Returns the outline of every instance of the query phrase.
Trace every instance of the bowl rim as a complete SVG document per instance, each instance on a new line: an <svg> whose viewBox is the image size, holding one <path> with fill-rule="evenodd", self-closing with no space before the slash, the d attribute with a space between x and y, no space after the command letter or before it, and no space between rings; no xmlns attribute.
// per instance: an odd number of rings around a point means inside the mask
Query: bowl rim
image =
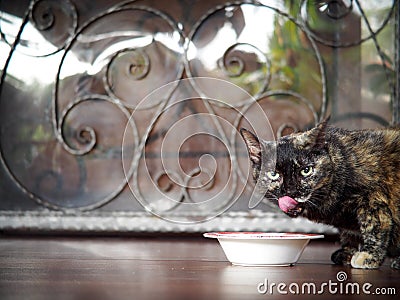
<svg viewBox="0 0 400 300"><path fill-rule="evenodd" d="M306 233L286 232L244 232L236 231L238 232L230 231L223 231L219 232L207 232L202 235L207 238L228 239L235 239L258 240L294 240L315 239L324 238L323 234Z"/></svg>

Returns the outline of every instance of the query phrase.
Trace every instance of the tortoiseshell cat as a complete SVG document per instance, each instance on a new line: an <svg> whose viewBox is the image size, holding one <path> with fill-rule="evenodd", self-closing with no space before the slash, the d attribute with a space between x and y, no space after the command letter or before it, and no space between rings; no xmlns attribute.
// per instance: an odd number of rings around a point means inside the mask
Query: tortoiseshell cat
<svg viewBox="0 0 400 300"><path fill-rule="evenodd" d="M329 126L326 119L316 127L308 131L285 136L274 142L263 141L245 129L241 129L241 133L246 143L252 164L253 176L266 198L275 203L288 215L292 217L303 216L313 221L333 225L339 229L342 248L333 253L331 259L335 264L351 264L352 267L373 269L380 267L386 256L393 257L392 268L400 269L400 129L384 129L352 131Z"/></svg>

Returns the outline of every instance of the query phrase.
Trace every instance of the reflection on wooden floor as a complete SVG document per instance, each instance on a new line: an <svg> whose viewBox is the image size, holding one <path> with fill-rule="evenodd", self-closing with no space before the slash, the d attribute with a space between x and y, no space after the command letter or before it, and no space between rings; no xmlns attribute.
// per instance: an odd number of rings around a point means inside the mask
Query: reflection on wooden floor
<svg viewBox="0 0 400 300"><path fill-rule="evenodd" d="M199 237L171 237L167 238L145 237L94 238L78 237L71 238L2 236L0 240L0 299L163 299L271 299L285 294L293 296L297 299L309 299L311 294L334 298L351 296L355 299L364 299L375 294L374 299L396 298L400 291L400 272L390 269L388 260L379 270L360 270L330 264L330 254L339 246L333 241L312 241L305 250L298 264L292 267L242 267L230 265L217 242ZM378 293L392 294L378 297Z"/></svg>

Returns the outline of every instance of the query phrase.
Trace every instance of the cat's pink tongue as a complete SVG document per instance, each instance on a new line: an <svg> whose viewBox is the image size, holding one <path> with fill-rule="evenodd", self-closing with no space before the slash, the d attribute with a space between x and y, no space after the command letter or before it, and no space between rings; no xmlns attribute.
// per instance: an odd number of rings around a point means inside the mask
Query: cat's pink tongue
<svg viewBox="0 0 400 300"><path fill-rule="evenodd" d="M287 212L291 209L295 208L298 204L299 203L292 198L288 196L285 196L278 199L279 206L282 211Z"/></svg>

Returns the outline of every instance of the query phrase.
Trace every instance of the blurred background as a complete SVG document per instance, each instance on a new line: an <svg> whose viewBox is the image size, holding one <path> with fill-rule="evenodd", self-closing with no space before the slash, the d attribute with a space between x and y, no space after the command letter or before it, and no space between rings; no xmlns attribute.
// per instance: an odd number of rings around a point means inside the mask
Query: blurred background
<svg viewBox="0 0 400 300"><path fill-rule="evenodd" d="M335 125L347 128L375 128L399 124L399 6L397 1L331 0L203 1L172 0L168 1L68 0L0 1L0 230L7 232L66 233L167 233L227 230L296 231L335 233L333 228L314 224L302 219L290 219L268 203L261 201L255 208L248 208L254 191L247 153L238 131L242 126L252 130L263 138L271 140L290 133L308 129L330 114Z"/></svg>

